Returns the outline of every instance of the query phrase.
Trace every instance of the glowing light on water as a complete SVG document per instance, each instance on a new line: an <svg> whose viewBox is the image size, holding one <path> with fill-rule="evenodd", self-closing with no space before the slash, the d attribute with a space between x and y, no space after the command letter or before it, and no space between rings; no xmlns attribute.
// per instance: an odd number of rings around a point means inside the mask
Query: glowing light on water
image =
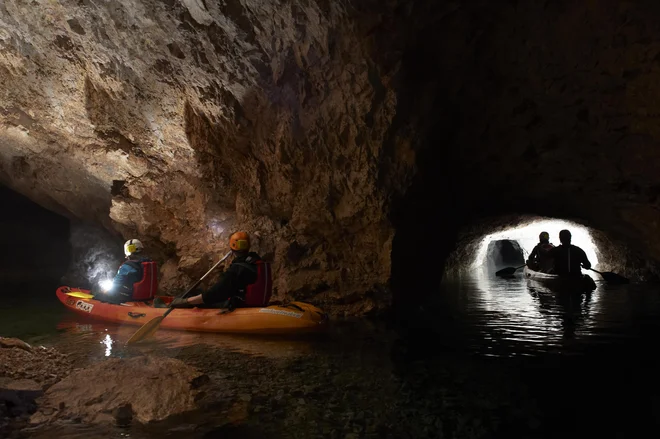
<svg viewBox="0 0 660 439"><path fill-rule="evenodd" d="M100 343L105 345L105 356L107 357L111 355L113 341L109 334L108 333Z"/></svg>
<svg viewBox="0 0 660 439"><path fill-rule="evenodd" d="M564 229L568 229L572 235L571 243L579 247L584 250L593 267L597 265L598 261L596 253L597 248L587 228L578 224L569 221L561 220L542 220L524 226L510 229L488 235L483 238L475 257L472 267L477 269L486 262L486 256L488 245L491 241L500 240L508 240L517 241L523 250L526 259L535 246L539 241L538 236L543 231L549 232L550 237L550 243L559 246L559 232Z"/></svg>

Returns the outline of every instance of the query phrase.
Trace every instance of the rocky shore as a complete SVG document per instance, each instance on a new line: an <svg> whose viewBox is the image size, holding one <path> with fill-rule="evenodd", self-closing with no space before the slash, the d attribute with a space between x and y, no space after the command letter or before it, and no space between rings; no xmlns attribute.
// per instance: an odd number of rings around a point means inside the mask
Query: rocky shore
<svg viewBox="0 0 660 439"><path fill-rule="evenodd" d="M10 431L14 431L27 423L30 415L36 411L37 406L35 400L54 384L69 374L73 368L67 356L53 349L41 347L34 347L18 339L0 337L0 437L9 437Z"/></svg>
<svg viewBox="0 0 660 439"><path fill-rule="evenodd" d="M135 422L144 424L165 419L173 415L187 412L196 409L196 400L204 394L203 388L208 382L208 377L177 359L148 356L139 356L131 358L113 358L91 364L74 365L67 355L51 348L34 347L16 338L0 338L0 437L23 437L21 431L27 428L38 431L40 427L66 422L81 424L110 424L125 427Z"/></svg>
<svg viewBox="0 0 660 439"><path fill-rule="evenodd" d="M2 412L2 438L45 438L57 434L58 437L80 437L80 428L86 432L83 437L113 437L123 430L134 439L172 436L190 438L222 437L398 438L438 437L486 438L498 431L509 431L509 425L530 433L538 427L534 407L525 405L526 397L507 384L506 377L496 377L494 370L487 373L474 371L449 359L441 364L398 362L389 334L359 337L348 345L343 335L334 340L315 341L316 349L292 355L286 354L287 344L271 344L281 355L273 355L273 352L247 353L203 344L126 354L127 358L110 358L75 368L66 356L51 349L28 347L17 340L2 345L0 359L19 359L0 371L6 406L21 401L20 410ZM25 376L34 384L28 391L10 390ZM10 404L6 404L8 394L14 398Z"/></svg>

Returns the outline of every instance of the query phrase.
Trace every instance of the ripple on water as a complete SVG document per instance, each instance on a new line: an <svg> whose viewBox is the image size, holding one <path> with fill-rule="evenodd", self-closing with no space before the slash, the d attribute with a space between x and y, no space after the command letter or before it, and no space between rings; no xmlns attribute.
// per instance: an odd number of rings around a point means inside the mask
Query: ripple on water
<svg viewBox="0 0 660 439"><path fill-rule="evenodd" d="M454 325L454 333L459 333L468 338L467 344L478 353L501 356L531 355L551 352L570 354L577 354L591 346L618 343L659 332L660 293L651 286L635 285L609 286L597 279L597 290L588 294L559 294L548 289L539 283L520 276L510 279L499 278L490 273L479 271L459 279L444 282L434 304L434 309L443 309L442 314L454 316L451 321ZM639 331L643 326L644 334Z"/></svg>

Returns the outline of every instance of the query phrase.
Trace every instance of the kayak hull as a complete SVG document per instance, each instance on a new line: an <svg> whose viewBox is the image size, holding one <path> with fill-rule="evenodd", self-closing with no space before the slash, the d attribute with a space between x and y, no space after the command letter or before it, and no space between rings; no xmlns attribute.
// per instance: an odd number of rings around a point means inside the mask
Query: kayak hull
<svg viewBox="0 0 660 439"><path fill-rule="evenodd" d="M525 266L524 273L525 278L538 282L542 284L549 289L557 292L578 293L590 292L596 289L596 282L589 276L584 274L580 277L566 277L534 271Z"/></svg>
<svg viewBox="0 0 660 439"><path fill-rule="evenodd" d="M160 327L167 329L200 332L250 334L293 334L317 331L325 327L328 317L322 310L309 304L301 302L292 302L285 306L271 306L260 308L238 308L231 312L224 312L220 309L201 308L181 309L173 310L162 322ZM92 298L74 297L70 293L81 295L89 294L88 290L61 286L56 292L58 299L69 309L78 314L95 320L126 325L141 326L155 317L162 316L168 308L154 308L151 303L137 302L130 302L118 305L99 301ZM169 295L160 298L167 303L173 299Z"/></svg>

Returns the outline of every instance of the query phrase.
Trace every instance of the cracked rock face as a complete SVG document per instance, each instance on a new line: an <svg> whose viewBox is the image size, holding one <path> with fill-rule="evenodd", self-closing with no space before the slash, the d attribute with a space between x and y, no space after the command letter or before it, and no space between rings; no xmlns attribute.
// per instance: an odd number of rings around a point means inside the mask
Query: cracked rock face
<svg viewBox="0 0 660 439"><path fill-rule="evenodd" d="M349 297L382 287L388 280L393 229L387 219L389 188L400 187L413 166L414 155L409 152L408 140L390 132L398 98L391 83L397 63L384 68L368 28L373 26L352 6L337 2L296 1L287 3L241 0L206 2L200 0L138 1L35 1L30 6L19 0L7 0L0 4L0 181L46 207L70 217L94 222L128 237L141 237L166 269L160 284L172 292L199 276L226 251L227 236L239 228L252 232L257 252L274 261L276 296L341 304ZM376 303L361 302L359 311L369 311Z"/></svg>

